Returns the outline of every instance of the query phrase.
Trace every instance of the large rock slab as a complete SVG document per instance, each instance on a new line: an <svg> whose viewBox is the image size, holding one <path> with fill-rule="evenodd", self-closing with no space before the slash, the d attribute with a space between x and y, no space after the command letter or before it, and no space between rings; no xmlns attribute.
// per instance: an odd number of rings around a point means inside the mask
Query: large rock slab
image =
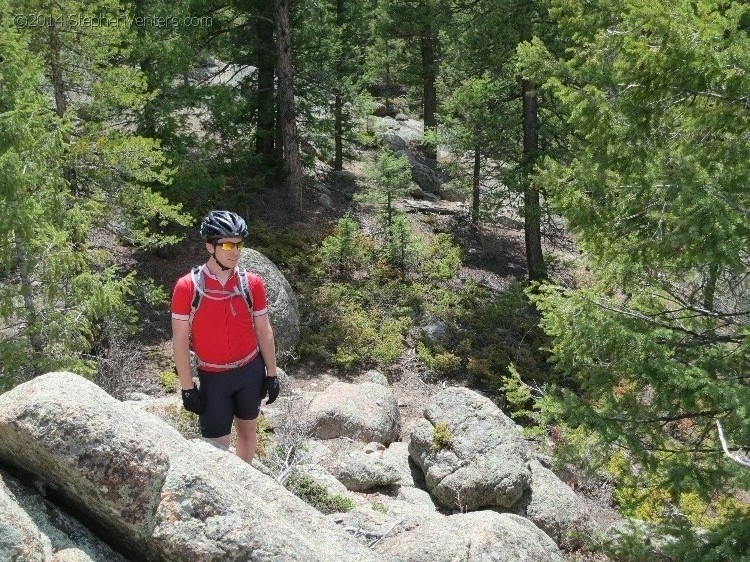
<svg viewBox="0 0 750 562"><path fill-rule="evenodd" d="M438 519L431 519L407 532L403 532L394 537L385 537L375 546L375 550L386 560L397 562L561 562L563 558L555 543L545 534L526 519L512 514L502 514L491 511L480 511L453 515Z"/></svg>
<svg viewBox="0 0 750 562"><path fill-rule="evenodd" d="M369 544L387 537L392 538L406 531L425 524L430 521L437 521L444 520L445 516L437 512L432 505L410 503L396 498L375 495L375 500L370 503L364 503L345 513L332 514L327 517L344 529ZM387 556L383 560L391 560Z"/></svg>
<svg viewBox="0 0 750 562"><path fill-rule="evenodd" d="M354 491L365 491L375 487L384 487L399 484L403 476L400 471L398 466L391 457L384 455L386 448L380 443L371 443L363 448L357 444L353 447L337 455L334 475L348 489Z"/></svg>
<svg viewBox="0 0 750 562"><path fill-rule="evenodd" d="M313 436L322 439L330 439L346 437L367 443L373 441L387 445L398 439L400 432L400 414L397 402L391 390L383 385L367 382L356 384L341 382L334 382L322 392L317 394L310 403L308 413L313 421Z"/></svg>
<svg viewBox="0 0 750 562"><path fill-rule="evenodd" d="M125 558L114 551L80 523L60 510L54 505L4 472L0 470L0 560L17 562L61 562L65 561L94 562L125 562Z"/></svg>
<svg viewBox="0 0 750 562"><path fill-rule="evenodd" d="M517 513L528 518L555 541L557 545L567 550L581 547L583 543L582 539L595 527L594 521L590 519L587 507L582 499L550 470L546 468L536 459L532 459L529 464L532 476L531 487L526 499L520 503Z"/></svg>
<svg viewBox="0 0 750 562"><path fill-rule="evenodd" d="M0 462L16 465L39 475L88 520L100 526L95 530L130 558L139 560L304 561L376 560L372 553L328 522L324 516L237 457L208 443L187 441L159 419L129 405L118 402L94 384L72 373L50 373L29 381L0 396Z"/></svg>
<svg viewBox="0 0 750 562"><path fill-rule="evenodd" d="M240 269L245 268L258 275L263 279L266 288L269 314L274 333L277 355L290 355L299 341L300 333L298 303L292 287L278 268L264 255L252 249L244 248L241 253L238 265Z"/></svg>
<svg viewBox="0 0 750 562"><path fill-rule="evenodd" d="M488 399L473 391L463 388L447 388L431 398L424 412L424 419L419 421L412 430L409 451L411 457L424 472L427 489L439 503L445 507L462 510L471 510L488 507L510 508L519 501L531 483L531 473L528 466L529 452L517 425ZM433 445L436 423L445 423L452 437L445 447L436 449Z"/></svg>

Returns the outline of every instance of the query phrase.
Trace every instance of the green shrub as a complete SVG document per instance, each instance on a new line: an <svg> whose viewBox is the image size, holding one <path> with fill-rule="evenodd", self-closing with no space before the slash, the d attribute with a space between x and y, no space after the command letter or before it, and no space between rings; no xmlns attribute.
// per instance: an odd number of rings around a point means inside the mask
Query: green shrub
<svg viewBox="0 0 750 562"><path fill-rule="evenodd" d="M257 419L257 440L255 454L261 459L265 458L267 454L268 448L271 444L270 434L272 430L272 425L268 417L263 414L260 414Z"/></svg>
<svg viewBox="0 0 750 562"><path fill-rule="evenodd" d="M411 324L411 318L404 316L395 316L384 307L375 303L379 298L376 287L354 283L327 283L318 287L305 301L306 313L311 314L314 321L303 327L299 349L301 354L327 358L338 369L344 371L356 365L363 366L377 365L385 368L399 358L404 350L404 338Z"/></svg>
<svg viewBox="0 0 750 562"><path fill-rule="evenodd" d="M358 232L358 225L354 220L348 217L343 217L338 222L335 232L322 241L319 252L321 262L333 276L349 275L357 269L363 266L365 258L371 251L371 245L367 239Z"/></svg>
<svg viewBox="0 0 750 562"><path fill-rule="evenodd" d="M179 385L179 381L177 375L173 369L166 370L162 371L157 375L162 386L167 393L172 393L176 391Z"/></svg>
<svg viewBox="0 0 750 562"><path fill-rule="evenodd" d="M430 446L432 451L437 452L442 450L450 446L454 437L446 422L439 421L434 425L433 434Z"/></svg>
<svg viewBox="0 0 750 562"><path fill-rule="evenodd" d="M373 502L371 505L372 510L376 511L377 512L385 514L388 513L388 508L381 502Z"/></svg>
<svg viewBox="0 0 750 562"><path fill-rule="evenodd" d="M439 233L429 239L425 247L422 259L422 270L428 280L437 282L442 281L447 281L454 278L461 267L461 252L459 247L453 243L453 239L449 234L443 233Z"/></svg>
<svg viewBox="0 0 750 562"><path fill-rule="evenodd" d="M323 486L317 483L311 477L295 474L287 480L286 487L296 495L310 505L325 514L337 513L350 511L355 507L355 503L351 498L337 494L332 494Z"/></svg>
<svg viewBox="0 0 750 562"><path fill-rule="evenodd" d="M438 376L446 376L454 374L461 368L461 358L445 350L439 346L434 346L435 352L422 342L418 342L417 347L417 355L430 372Z"/></svg>

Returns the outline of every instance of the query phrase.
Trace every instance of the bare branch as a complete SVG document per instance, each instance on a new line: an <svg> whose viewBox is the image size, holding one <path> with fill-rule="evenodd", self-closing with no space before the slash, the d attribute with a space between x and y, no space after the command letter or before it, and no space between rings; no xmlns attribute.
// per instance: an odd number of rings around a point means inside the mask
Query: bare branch
<svg viewBox="0 0 750 562"><path fill-rule="evenodd" d="M718 431L718 435L724 452L726 456L735 462L741 465L746 467L750 467L750 458L744 455L733 454L730 452L725 439L720 421L716 419L716 424Z"/></svg>

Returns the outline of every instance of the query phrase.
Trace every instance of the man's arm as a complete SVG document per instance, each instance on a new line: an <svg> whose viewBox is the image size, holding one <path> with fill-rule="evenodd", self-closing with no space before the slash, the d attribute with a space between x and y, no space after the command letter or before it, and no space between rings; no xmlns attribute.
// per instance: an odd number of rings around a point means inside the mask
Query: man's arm
<svg viewBox="0 0 750 562"><path fill-rule="evenodd" d="M276 367L275 344L274 337L268 314L263 315L254 317L254 325L259 348L266 367L266 372L269 377L276 377Z"/></svg>
<svg viewBox="0 0 750 562"><path fill-rule="evenodd" d="M190 332L190 323L185 320L180 320L173 318L172 321L173 345L173 355L175 364L181 387L184 390L188 390L194 387L191 372L189 346Z"/></svg>

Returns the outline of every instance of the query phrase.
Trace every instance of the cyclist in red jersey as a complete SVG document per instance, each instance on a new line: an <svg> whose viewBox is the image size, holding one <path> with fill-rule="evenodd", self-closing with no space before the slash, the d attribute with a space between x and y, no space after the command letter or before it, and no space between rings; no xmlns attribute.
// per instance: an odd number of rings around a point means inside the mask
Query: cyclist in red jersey
<svg viewBox="0 0 750 562"><path fill-rule="evenodd" d="M227 449L230 444L230 431L233 423L237 433L236 454L248 463L252 461L257 443L257 419L262 398L267 395L269 404L279 395L279 384L276 375L275 346L273 333L268 316L265 286L259 276L240 270L237 266L243 241L248 232L246 222L236 214L228 211L211 211L202 223L200 230L209 258L200 271L203 282L196 288L195 275L191 272L179 279L175 287L171 302L174 359L182 390L183 405L188 410L200 415L201 436L213 439ZM198 359L199 388L194 385L190 367L190 341ZM246 275L253 310L241 288L241 275ZM199 306L194 310L196 290L200 292Z"/></svg>

